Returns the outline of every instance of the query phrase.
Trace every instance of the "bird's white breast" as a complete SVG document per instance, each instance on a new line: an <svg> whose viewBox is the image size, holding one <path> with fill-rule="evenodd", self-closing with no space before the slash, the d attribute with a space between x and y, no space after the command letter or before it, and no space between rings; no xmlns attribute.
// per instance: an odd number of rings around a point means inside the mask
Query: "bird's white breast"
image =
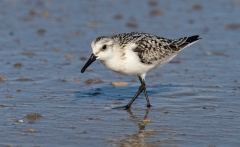
<svg viewBox="0 0 240 147"><path fill-rule="evenodd" d="M137 46L134 44L130 45L129 44L128 48L115 50L116 52L113 57L108 60L101 61L103 65L104 65L111 70L118 73L125 75L134 76L138 76L148 72L149 71L151 70L156 66L152 65L148 65L141 62L136 52L133 52L133 48Z"/></svg>

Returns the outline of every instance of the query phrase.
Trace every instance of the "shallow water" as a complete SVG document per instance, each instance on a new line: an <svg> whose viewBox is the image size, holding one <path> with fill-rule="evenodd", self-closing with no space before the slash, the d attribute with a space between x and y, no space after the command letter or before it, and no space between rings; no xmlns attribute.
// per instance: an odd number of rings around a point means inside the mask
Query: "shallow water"
<svg viewBox="0 0 240 147"><path fill-rule="evenodd" d="M75 0L70 1L48 0L36 1L24 0L20 1L12 0L0 0L0 55L0 97L0 146L202 146L239 146L240 122L240 59L240 19L238 19L240 11L240 3L236 1L226 1L220 0L207 3L197 0L192 1L188 0L159 2L149 1L101 1L93 0L84 2ZM146 78L147 90L153 107L146 109L146 101L143 94L133 103L132 108L128 111L113 108L126 105L137 90L140 83L137 77L128 77L120 75L108 70L98 61L92 64L84 74L79 73L91 53L90 43L94 38L105 35L111 35L131 31L142 31L169 38L176 38L198 34L203 39L182 52L170 63L149 73ZM130 86L122 87L116 87L110 84L116 81L128 82ZM92 82L85 82L92 78Z"/></svg>

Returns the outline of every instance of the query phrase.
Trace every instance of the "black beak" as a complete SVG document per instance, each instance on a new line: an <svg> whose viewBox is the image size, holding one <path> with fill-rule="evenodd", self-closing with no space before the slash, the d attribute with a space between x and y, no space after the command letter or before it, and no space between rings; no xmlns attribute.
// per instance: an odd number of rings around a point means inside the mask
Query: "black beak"
<svg viewBox="0 0 240 147"><path fill-rule="evenodd" d="M87 62L84 66L81 71L82 74L90 64L91 65L96 59L98 57L96 56L93 54L92 54Z"/></svg>

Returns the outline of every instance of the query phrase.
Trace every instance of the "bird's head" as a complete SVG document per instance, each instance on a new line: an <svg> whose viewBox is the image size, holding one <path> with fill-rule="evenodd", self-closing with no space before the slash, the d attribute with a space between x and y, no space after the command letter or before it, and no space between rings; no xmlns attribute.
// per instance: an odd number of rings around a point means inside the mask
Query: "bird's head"
<svg viewBox="0 0 240 147"><path fill-rule="evenodd" d="M99 37L94 40L93 41L91 45L93 53L96 57L96 59L102 60L106 60L112 57L113 55L114 44L114 40L112 38L103 36L104 37Z"/></svg>
<svg viewBox="0 0 240 147"><path fill-rule="evenodd" d="M114 51L113 53L114 47L114 41L113 39L109 37L103 36L104 37L99 37L94 40L93 41L91 44L92 50L93 52L91 56L87 62L84 66L81 71L83 73L89 65L95 61L97 59L101 60L102 61L107 60L112 57L114 56Z"/></svg>

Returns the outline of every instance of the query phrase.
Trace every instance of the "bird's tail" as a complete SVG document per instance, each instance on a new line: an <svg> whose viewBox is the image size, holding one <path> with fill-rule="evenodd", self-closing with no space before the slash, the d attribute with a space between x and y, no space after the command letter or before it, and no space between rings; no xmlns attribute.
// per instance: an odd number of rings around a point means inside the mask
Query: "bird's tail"
<svg viewBox="0 0 240 147"><path fill-rule="evenodd" d="M187 47L196 42L200 39L202 38L199 38L199 35L195 35L190 37L185 37L178 39L174 40L170 46L173 50L178 51L182 50Z"/></svg>
<svg viewBox="0 0 240 147"><path fill-rule="evenodd" d="M193 43L199 40L200 39L202 38L199 38L199 35L194 35L196 36L187 37L187 38L186 42L191 43Z"/></svg>

